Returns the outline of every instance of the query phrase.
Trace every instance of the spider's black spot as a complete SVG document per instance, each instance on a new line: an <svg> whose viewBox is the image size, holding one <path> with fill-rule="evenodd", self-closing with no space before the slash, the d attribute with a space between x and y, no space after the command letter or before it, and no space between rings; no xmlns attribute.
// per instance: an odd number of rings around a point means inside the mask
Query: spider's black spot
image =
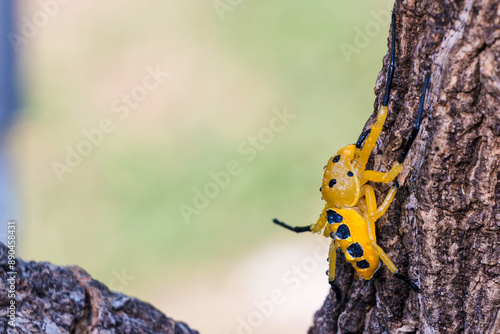
<svg viewBox="0 0 500 334"><path fill-rule="evenodd" d="M332 231L330 234L330 237L333 239L335 239L335 235Z"/></svg>
<svg viewBox="0 0 500 334"><path fill-rule="evenodd" d="M330 188L334 186L336 183L336 179L331 179L329 182L329 186Z"/></svg>
<svg viewBox="0 0 500 334"><path fill-rule="evenodd" d="M329 270L326 270L326 275L329 276Z"/></svg>
<svg viewBox="0 0 500 334"><path fill-rule="evenodd" d="M340 159L340 155L338 155L332 158L332 162L335 163L339 161Z"/></svg>
<svg viewBox="0 0 500 334"><path fill-rule="evenodd" d="M351 236L349 228L346 224L342 224L337 228L336 235L338 238L343 240L348 238Z"/></svg>
<svg viewBox="0 0 500 334"><path fill-rule="evenodd" d="M319 191L322 192L323 188L321 187L320 186Z"/></svg>
<svg viewBox="0 0 500 334"><path fill-rule="evenodd" d="M365 260L361 260L356 263L357 267L361 269L368 269L370 267L369 263Z"/></svg>
<svg viewBox="0 0 500 334"><path fill-rule="evenodd" d="M363 256L364 255L364 251L362 247L359 243L354 243L348 246L346 250L353 258L358 258Z"/></svg>
<svg viewBox="0 0 500 334"><path fill-rule="evenodd" d="M352 171L348 171L347 175L350 177L353 177L354 175Z"/></svg>
<svg viewBox="0 0 500 334"><path fill-rule="evenodd" d="M333 210L329 209L328 211L327 209L327 218L329 223L332 224L342 222L343 218L342 216L338 214Z"/></svg>

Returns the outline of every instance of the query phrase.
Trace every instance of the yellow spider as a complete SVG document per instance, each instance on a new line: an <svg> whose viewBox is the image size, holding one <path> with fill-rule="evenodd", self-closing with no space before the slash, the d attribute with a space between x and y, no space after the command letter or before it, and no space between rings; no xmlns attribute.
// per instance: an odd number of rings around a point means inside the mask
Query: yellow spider
<svg viewBox="0 0 500 334"><path fill-rule="evenodd" d="M421 292L420 288L405 276L399 273L397 268L377 243L375 231L375 221L385 213L397 192L398 185L396 181L381 205L377 208L377 201L372 187L366 184L368 181L386 183L393 181L400 172L404 160L418 133L422 114L425 94L430 76L426 76L417 119L409 138L398 159L388 173L366 170L366 165L383 127L387 115L389 95L394 71L395 37L395 19L392 15L392 45L390 65L388 72L385 94L374 125L368 130L363 133L357 143L341 148L334 157L330 158L324 169L324 176L320 190L326 203L317 223L307 226L292 227L274 218L273 223L298 233L308 231L317 233L324 229L323 236L332 238L329 254L329 282L338 297L341 291L334 283L335 278L336 250L340 248L347 262L351 263L356 272L355 279L370 280L379 268L381 260L396 277L407 282L414 291Z"/></svg>

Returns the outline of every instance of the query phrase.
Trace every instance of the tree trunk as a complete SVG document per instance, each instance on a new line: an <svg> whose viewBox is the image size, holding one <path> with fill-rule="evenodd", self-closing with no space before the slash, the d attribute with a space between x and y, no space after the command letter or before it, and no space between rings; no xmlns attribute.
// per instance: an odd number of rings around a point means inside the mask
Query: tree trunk
<svg viewBox="0 0 500 334"><path fill-rule="evenodd" d="M405 144L417 115L425 74L431 74L420 131L398 178L401 187L386 214L376 222L378 242L402 273L417 281L422 290L421 295L411 291L405 283L396 279L383 264L378 277L370 282L353 280L353 270L338 256L336 276L344 298L340 303L331 292L322 308L316 313L310 333L500 333L500 267L499 263L500 193L499 155L500 151L500 0L431 1L396 0L394 11L396 19L396 66L386 124L372 156L372 169L387 171ZM374 106L377 110L382 98L390 54L389 50L375 88L378 98ZM389 186L375 184L378 200L382 199ZM367 123L367 129L374 122L375 113Z"/></svg>
<svg viewBox="0 0 500 334"><path fill-rule="evenodd" d="M92 279L84 270L76 266L66 267L60 267L44 262L25 262L19 259L13 268L9 263L7 247L0 242L0 333L15 334L47 333L52 334L70 333L75 334L95 334L99 333L112 334L118 333L183 334L199 334L194 330L190 329L187 325L169 318L149 304L123 294L110 291L105 285Z"/></svg>

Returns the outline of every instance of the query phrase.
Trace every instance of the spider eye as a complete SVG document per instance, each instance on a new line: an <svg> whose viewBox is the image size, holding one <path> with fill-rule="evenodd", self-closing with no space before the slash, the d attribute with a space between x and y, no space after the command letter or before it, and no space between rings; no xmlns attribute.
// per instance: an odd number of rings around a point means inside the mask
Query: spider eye
<svg viewBox="0 0 500 334"><path fill-rule="evenodd" d="M332 162L335 163L339 161L340 159L340 155L338 155L332 158Z"/></svg>

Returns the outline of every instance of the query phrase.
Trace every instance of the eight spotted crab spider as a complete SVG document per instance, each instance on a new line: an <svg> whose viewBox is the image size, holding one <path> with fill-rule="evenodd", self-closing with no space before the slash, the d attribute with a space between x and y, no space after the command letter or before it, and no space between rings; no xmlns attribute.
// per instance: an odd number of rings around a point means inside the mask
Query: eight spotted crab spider
<svg viewBox="0 0 500 334"><path fill-rule="evenodd" d="M398 188L398 184L395 178L400 173L403 162L419 131L425 95L430 76L426 76L417 118L408 140L399 157L390 170L385 173L366 169L366 165L383 127L388 111L388 102L394 70L395 40L395 19L393 14L391 23L392 29L392 40L390 66L388 72L385 92L383 101L379 109L375 124L361 135L357 143L341 148L334 157L330 158L324 170L324 176L320 190L326 203L317 223L307 226L292 227L276 219L272 221L278 225L298 233L307 231L317 233L323 230L323 236L332 238L329 253L329 268L327 272L330 284L340 300L340 289L334 284L335 278L336 251L339 247L347 262L351 264L356 271L355 279L370 280L379 268L381 260L396 277L408 283L414 291L421 292L420 288L400 272L381 247L377 244L375 230L375 221L383 215L394 198ZM377 207L377 201L373 188L367 184L368 181L386 183L393 181L393 185L381 205Z"/></svg>

